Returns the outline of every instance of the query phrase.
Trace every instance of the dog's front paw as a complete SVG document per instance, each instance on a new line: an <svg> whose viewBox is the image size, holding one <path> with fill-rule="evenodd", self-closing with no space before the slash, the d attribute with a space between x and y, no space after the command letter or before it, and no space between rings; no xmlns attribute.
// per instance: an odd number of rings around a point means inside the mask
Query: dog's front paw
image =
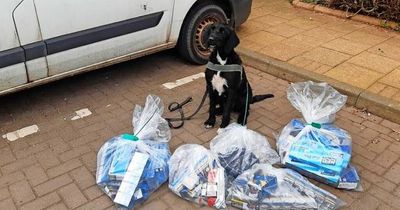
<svg viewBox="0 0 400 210"><path fill-rule="evenodd" d="M205 128L209 129L214 127L216 119L215 121L215 117L214 119L208 119L208 120L204 122Z"/></svg>
<svg viewBox="0 0 400 210"><path fill-rule="evenodd" d="M220 128L225 128L229 125L229 121L225 121L223 120L220 126Z"/></svg>

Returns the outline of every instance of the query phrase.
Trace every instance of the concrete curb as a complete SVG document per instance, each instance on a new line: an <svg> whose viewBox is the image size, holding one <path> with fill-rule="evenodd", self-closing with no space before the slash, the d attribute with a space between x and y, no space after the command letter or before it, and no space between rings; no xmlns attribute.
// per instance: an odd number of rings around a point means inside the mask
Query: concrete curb
<svg viewBox="0 0 400 210"><path fill-rule="evenodd" d="M319 5L314 5L316 4L302 2L299 0L294 0L292 3L293 6L299 8L322 13L335 16L341 18L348 19L373 25L379 26L387 28L390 28L394 30L400 30L400 23L397 23L393 21L389 21L381 20L381 19L369 16L351 13L350 12L346 13L345 11L333 9Z"/></svg>
<svg viewBox="0 0 400 210"><path fill-rule="evenodd" d="M365 108L370 112L393 122L400 123L400 103L396 101L368 92L363 89L336 80L329 77L306 70L276 59L244 48L239 47L237 51L243 60L245 64L277 77L293 82L310 80L320 82L326 82L342 93L348 96L347 104L360 108Z"/></svg>

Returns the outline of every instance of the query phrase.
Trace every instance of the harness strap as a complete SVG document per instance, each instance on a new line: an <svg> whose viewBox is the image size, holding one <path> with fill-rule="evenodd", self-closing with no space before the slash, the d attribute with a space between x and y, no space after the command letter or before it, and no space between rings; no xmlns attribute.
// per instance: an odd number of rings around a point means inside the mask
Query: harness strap
<svg viewBox="0 0 400 210"><path fill-rule="evenodd" d="M208 62L206 66L206 68L207 68L214 71L221 72L240 72L241 76L241 80L243 78L242 75L243 71L243 67L241 65L237 64L233 64L223 65L215 64L211 62Z"/></svg>

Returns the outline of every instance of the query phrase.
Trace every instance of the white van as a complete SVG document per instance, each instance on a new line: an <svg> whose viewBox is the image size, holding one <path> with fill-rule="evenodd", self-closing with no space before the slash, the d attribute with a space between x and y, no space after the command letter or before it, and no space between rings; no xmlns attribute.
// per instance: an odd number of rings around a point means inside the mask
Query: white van
<svg viewBox="0 0 400 210"><path fill-rule="evenodd" d="M239 26L248 18L251 8L251 0L0 0L0 95L16 91L95 69L132 59L176 46L184 58L195 63L204 64L207 60L209 52L205 44L206 30L210 24L217 22L225 22L229 19L235 26Z"/></svg>

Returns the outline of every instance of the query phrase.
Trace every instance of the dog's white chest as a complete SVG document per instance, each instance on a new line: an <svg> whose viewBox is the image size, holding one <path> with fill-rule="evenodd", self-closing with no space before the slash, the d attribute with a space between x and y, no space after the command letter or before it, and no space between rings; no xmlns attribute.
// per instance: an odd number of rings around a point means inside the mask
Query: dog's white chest
<svg viewBox="0 0 400 210"><path fill-rule="evenodd" d="M220 56L218 52L217 51L217 56L216 56L218 61L221 65L225 65L227 61L227 57L224 61Z"/></svg>
<svg viewBox="0 0 400 210"><path fill-rule="evenodd" d="M214 75L212 80L211 82L214 90L216 90L220 96L223 94L224 90L224 86L225 86L229 87L228 86L226 79L224 79L224 78L220 76L220 72L218 72L218 73Z"/></svg>
<svg viewBox="0 0 400 210"><path fill-rule="evenodd" d="M214 75L212 81L211 81L213 88L213 89L217 91L220 97L223 94L224 90L224 86L228 87L228 85L226 79L220 76L220 72L218 72L218 73ZM225 65L227 61L227 59L223 60L222 59L217 51L217 58L218 62L222 65Z"/></svg>

